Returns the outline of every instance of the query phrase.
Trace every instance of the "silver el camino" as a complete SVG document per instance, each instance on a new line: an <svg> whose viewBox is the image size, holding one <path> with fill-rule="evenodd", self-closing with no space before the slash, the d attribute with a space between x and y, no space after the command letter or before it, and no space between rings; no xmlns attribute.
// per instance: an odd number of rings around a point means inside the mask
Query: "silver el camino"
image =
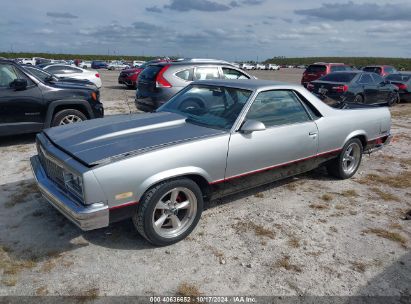
<svg viewBox="0 0 411 304"><path fill-rule="evenodd" d="M40 190L47 200L71 221L85 231L105 227L112 222L131 217L140 234L155 245L166 245L182 240L192 231L199 221L203 208L203 202L301 173L325 164L329 173L338 178L345 179L354 175L360 165L362 154L374 151L389 143L390 139L391 116L387 108L343 103L331 107L321 101L301 86L258 80L212 80L192 83L154 113L116 116L48 129L37 135L36 143L39 154L31 158L31 165Z"/></svg>

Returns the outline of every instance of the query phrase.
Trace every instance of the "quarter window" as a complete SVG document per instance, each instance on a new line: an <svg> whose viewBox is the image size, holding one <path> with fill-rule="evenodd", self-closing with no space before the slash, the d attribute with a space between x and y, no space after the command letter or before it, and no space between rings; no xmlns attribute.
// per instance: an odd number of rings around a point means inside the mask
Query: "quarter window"
<svg viewBox="0 0 411 304"><path fill-rule="evenodd" d="M188 81L192 81L193 77L193 73L194 69L188 69L181 71L175 74L177 77L183 80Z"/></svg>
<svg viewBox="0 0 411 304"><path fill-rule="evenodd" d="M248 79L250 78L241 72L234 69L226 68L222 68L224 79Z"/></svg>
<svg viewBox="0 0 411 304"><path fill-rule="evenodd" d="M215 79L219 79L219 76L218 69L213 67L199 67L201 68L196 68L195 75L194 75L196 80L204 80Z"/></svg>
<svg viewBox="0 0 411 304"><path fill-rule="evenodd" d="M292 91L284 90L273 90L259 93L250 108L247 114L246 119L258 120L264 123L266 127L276 126L288 124L300 123L305 122L310 120L310 118L297 96Z"/></svg>

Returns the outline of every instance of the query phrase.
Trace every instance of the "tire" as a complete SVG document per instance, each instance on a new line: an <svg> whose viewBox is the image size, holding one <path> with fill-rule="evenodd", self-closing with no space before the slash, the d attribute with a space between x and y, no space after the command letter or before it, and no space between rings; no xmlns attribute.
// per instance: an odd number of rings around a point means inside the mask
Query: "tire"
<svg viewBox="0 0 411 304"><path fill-rule="evenodd" d="M327 164L327 170L329 174L337 178L342 179L347 179L353 176L356 172L361 164L363 148L361 141L357 138L353 138L348 141L344 146L341 152L338 157Z"/></svg>
<svg viewBox="0 0 411 304"><path fill-rule="evenodd" d="M203 198L202 193L198 185L193 180L182 178L163 182L149 189L143 196L135 213L132 218L134 225L139 233L148 241L154 245L159 246L166 246L180 241L187 237L196 226L201 216L203 208ZM178 208L179 203L183 208Z"/></svg>
<svg viewBox="0 0 411 304"><path fill-rule="evenodd" d="M353 102L356 103L360 103L360 104L364 103L364 99L363 96L358 94L358 95L355 96Z"/></svg>
<svg viewBox="0 0 411 304"><path fill-rule="evenodd" d="M390 94L390 97L388 102L387 103L388 107L391 107L400 102L400 98L398 93L393 93L395 94Z"/></svg>
<svg viewBox="0 0 411 304"><path fill-rule="evenodd" d="M51 125L53 127L57 126L62 125L79 122L82 121L87 120L87 117L81 112L77 110L73 109L66 109L56 113L53 117Z"/></svg>
<svg viewBox="0 0 411 304"><path fill-rule="evenodd" d="M86 69L87 69L87 66L84 66L81 68Z"/></svg>

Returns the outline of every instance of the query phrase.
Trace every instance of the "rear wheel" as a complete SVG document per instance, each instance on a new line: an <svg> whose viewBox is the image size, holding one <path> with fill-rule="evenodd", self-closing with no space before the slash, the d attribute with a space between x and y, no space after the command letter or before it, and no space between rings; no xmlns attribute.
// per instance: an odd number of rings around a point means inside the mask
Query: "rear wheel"
<svg viewBox="0 0 411 304"><path fill-rule="evenodd" d="M354 99L354 103L364 103L364 99L362 95L356 95Z"/></svg>
<svg viewBox="0 0 411 304"><path fill-rule="evenodd" d="M56 126L69 124L79 122L86 120L87 120L87 117L81 112L77 110L73 109L66 109L61 111L60 111L55 114L52 120L51 126L53 127Z"/></svg>
<svg viewBox="0 0 411 304"><path fill-rule="evenodd" d="M393 106L398 103L400 102L400 98L398 93L393 92L393 93L390 94L389 99L387 103L387 104L389 107Z"/></svg>
<svg viewBox="0 0 411 304"><path fill-rule="evenodd" d="M327 166L327 170L329 174L335 177L342 179L347 179L351 177L355 174L359 167L362 159L362 155L363 147L361 141L357 138L353 138L346 143L343 148L339 156L335 159L330 162Z"/></svg>
<svg viewBox="0 0 411 304"><path fill-rule="evenodd" d="M138 232L151 243L158 246L163 246L175 243L183 239L189 235L195 227L200 219L203 208L203 200L201 190L195 182L189 179L178 179L164 182L155 186L145 193L140 201L138 210L133 216L133 222Z"/></svg>

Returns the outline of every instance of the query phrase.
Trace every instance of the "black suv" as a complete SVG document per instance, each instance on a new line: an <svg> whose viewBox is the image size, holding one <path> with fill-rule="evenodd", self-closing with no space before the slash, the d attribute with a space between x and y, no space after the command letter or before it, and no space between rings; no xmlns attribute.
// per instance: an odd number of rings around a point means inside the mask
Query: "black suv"
<svg viewBox="0 0 411 304"><path fill-rule="evenodd" d="M0 60L0 136L7 135L37 132L45 128L96 118L104 117L104 111L103 106L99 99L99 91L96 86L92 85L61 81L46 80L36 76L14 62L9 60Z"/></svg>
<svg viewBox="0 0 411 304"><path fill-rule="evenodd" d="M151 64L142 71L138 78L136 94L136 104L138 109L149 112L155 110L170 99L174 95L190 83L195 80L224 79L248 79L255 78L227 62L213 59L185 59L174 62L161 62Z"/></svg>

